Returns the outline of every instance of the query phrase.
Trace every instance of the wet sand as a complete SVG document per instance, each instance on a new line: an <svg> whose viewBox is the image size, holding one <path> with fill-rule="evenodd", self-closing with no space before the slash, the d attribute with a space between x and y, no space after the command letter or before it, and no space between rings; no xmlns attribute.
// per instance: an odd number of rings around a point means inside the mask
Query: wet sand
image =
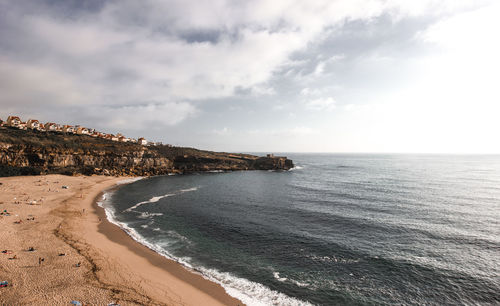
<svg viewBox="0 0 500 306"><path fill-rule="evenodd" d="M0 222L0 251L8 251L0 254L0 281L8 281L10 286L0 289L0 304L67 304L73 300L88 304L106 305L113 302L124 305L243 305L240 301L229 296L222 287L186 269L178 263L165 258L136 242L118 227L106 220L104 210L96 205L96 200L104 190L112 187L125 178L48 175L47 176L0 178Z"/></svg>

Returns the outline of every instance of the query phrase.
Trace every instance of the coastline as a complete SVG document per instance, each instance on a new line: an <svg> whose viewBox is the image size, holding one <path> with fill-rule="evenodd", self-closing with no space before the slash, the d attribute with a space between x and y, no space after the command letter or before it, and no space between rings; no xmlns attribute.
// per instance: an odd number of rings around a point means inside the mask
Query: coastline
<svg viewBox="0 0 500 306"><path fill-rule="evenodd" d="M7 280L11 285L0 290L0 303L30 304L43 302L52 303L68 303L74 299L86 304L106 304L114 302L123 305L145 304L156 305L243 305L240 301L228 295L222 287L187 269L179 263L164 257L136 241L116 225L107 220L104 209L98 206L96 200L106 191L126 179L122 177L83 176L71 177L59 175L0 178L0 207L2 211L7 210L10 214L1 216L0 223L5 229L0 235L0 249L9 250L9 254L1 254L0 281ZM33 245L36 251L30 252L25 249ZM7 259L16 254L16 259ZM44 258L43 263L39 262L38 258ZM23 220L19 224L13 222Z"/></svg>

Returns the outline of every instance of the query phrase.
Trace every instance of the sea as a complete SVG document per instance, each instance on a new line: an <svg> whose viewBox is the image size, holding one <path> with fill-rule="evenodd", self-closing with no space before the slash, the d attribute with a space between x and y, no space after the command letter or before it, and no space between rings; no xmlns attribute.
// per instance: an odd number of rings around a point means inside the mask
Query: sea
<svg viewBox="0 0 500 306"><path fill-rule="evenodd" d="M500 305L500 155L294 154L285 154L294 161L296 167L288 171L249 171L200 173L146 178L131 182L105 194L99 204L104 207L110 221L121 227L134 239L168 258L175 260L208 279L222 285L228 293L249 305Z"/></svg>

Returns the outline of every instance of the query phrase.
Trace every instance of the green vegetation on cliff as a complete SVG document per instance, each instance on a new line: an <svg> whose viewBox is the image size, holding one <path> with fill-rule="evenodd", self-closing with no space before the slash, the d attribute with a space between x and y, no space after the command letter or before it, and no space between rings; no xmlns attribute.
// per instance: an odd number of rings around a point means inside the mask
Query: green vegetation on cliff
<svg viewBox="0 0 500 306"><path fill-rule="evenodd" d="M135 143L117 142L89 136L51 132L41 132L34 130L23 130L5 127L0 127L0 176L21 175L31 175L49 173L78 174L130 175L143 176L217 170L287 170L293 167L292 161L282 157L259 157L255 155L214 152L182 147L175 147L163 145L155 146L145 146Z"/></svg>

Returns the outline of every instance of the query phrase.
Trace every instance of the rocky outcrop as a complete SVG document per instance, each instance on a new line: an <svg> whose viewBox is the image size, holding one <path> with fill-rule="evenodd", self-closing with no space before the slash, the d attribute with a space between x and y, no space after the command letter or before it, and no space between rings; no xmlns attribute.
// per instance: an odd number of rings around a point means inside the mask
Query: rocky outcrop
<svg viewBox="0 0 500 306"><path fill-rule="evenodd" d="M252 169L262 170L275 169L284 169L288 170L294 167L292 160L290 160L285 157L276 157L272 156L274 157L260 157L253 161L252 165Z"/></svg>
<svg viewBox="0 0 500 306"><path fill-rule="evenodd" d="M52 134L29 131L23 131L4 128L0 128L0 176L17 175L30 175L50 173L75 174L98 174L119 176L123 175L144 176L161 175L171 173L182 173L221 170L287 170L293 167L293 162L285 157L258 157L254 155L222 153L185 148L161 146L148 147L136 144L120 143L80 135Z"/></svg>

